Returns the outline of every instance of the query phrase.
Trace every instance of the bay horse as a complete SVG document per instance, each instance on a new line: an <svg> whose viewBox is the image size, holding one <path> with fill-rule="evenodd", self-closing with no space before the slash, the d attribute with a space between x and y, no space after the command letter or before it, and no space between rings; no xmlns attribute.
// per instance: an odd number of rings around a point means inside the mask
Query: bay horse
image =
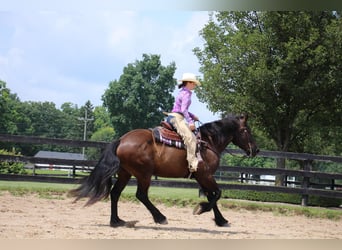
<svg viewBox="0 0 342 250"><path fill-rule="evenodd" d="M136 197L151 213L155 222L161 224L167 224L167 218L153 205L148 196L148 190L150 186L152 176L176 178L187 178L190 174L186 157L186 150L177 148L166 146L156 141L150 129L135 129L125 134L119 139L110 143L106 148L97 164L88 177L86 177L79 187L69 192L76 197L75 202L82 198L89 197L86 205L90 205L102 199L110 196L111 202L111 207L110 226L115 227L128 225L125 221L121 220L118 215L118 202L120 195L132 176L136 177L137 185ZM220 155L225 149L230 142L241 148L249 156L254 157L259 151L250 129L247 125L247 115L241 115L239 116L231 115L219 120L204 124L198 128L201 138L200 152L203 160L199 165L197 171L193 173L191 178L194 178L206 195L208 202L201 202L193 212L195 214L201 214L209 211L213 208L215 223L219 226L224 226L229 223L222 215L218 208L217 203L221 196L221 192L213 176L219 165ZM112 178L116 173L117 179L113 187Z"/></svg>

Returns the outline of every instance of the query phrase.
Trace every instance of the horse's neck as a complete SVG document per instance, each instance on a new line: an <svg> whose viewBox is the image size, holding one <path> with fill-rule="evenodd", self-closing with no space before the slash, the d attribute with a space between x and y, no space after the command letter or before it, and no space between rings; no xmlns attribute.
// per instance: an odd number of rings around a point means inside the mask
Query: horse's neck
<svg viewBox="0 0 342 250"><path fill-rule="evenodd" d="M220 145L217 146L217 149L221 154L231 142L233 140L233 136L228 136L224 142Z"/></svg>
<svg viewBox="0 0 342 250"><path fill-rule="evenodd" d="M233 140L233 134L225 136L224 133L224 128L221 128L219 139L217 139L215 140L213 135L211 135L207 134L205 139L204 140L209 144L209 148L210 148L218 154L221 154L232 140Z"/></svg>

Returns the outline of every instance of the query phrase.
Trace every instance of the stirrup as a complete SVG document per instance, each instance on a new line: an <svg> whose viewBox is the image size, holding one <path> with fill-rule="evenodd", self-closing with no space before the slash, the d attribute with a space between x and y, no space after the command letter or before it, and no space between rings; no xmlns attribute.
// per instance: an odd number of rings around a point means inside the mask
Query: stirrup
<svg viewBox="0 0 342 250"><path fill-rule="evenodd" d="M197 169L191 168L189 166L189 174L187 178L190 179L191 179L191 177L193 174L194 173L198 170Z"/></svg>
<svg viewBox="0 0 342 250"><path fill-rule="evenodd" d="M195 168L189 167L189 172L192 173L197 171L197 168Z"/></svg>

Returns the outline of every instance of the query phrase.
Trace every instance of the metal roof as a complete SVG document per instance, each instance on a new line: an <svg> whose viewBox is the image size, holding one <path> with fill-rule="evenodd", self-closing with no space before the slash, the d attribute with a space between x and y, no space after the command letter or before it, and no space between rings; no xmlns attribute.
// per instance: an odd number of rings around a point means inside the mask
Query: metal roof
<svg viewBox="0 0 342 250"><path fill-rule="evenodd" d="M63 152L45 151L39 151L38 153L34 155L34 157L45 158L54 158L59 159L76 160L86 160L86 158L83 154L64 152Z"/></svg>

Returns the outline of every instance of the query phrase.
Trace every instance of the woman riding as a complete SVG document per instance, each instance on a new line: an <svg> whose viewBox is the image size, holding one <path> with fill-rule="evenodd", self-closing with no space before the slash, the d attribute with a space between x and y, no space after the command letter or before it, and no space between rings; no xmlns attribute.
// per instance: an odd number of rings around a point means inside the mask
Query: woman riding
<svg viewBox="0 0 342 250"><path fill-rule="evenodd" d="M184 73L180 81L181 83L177 86L180 90L177 96L171 113L168 113L168 119L173 126L183 139L186 146L187 154L187 159L189 166L189 171L193 172L197 171L197 168L200 161L202 161L200 154L196 157L196 138L193 132L196 128L194 122L198 121L198 117L188 111L191 101L192 90L193 90L198 86L200 86L200 82L199 82L194 74L190 73Z"/></svg>

